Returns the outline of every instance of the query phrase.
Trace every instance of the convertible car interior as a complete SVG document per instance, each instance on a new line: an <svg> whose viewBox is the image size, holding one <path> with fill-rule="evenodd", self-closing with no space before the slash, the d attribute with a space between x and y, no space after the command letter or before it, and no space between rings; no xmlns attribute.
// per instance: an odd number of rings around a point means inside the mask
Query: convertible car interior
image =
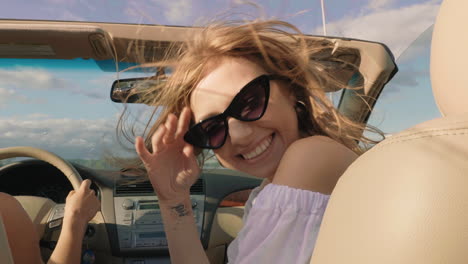
<svg viewBox="0 0 468 264"><path fill-rule="evenodd" d="M438 104L446 117L428 122L385 140L359 158L342 177L332 195L312 258L313 263L467 263L468 257L463 246L467 244L468 212L464 187L466 183L466 136L468 129L463 89L467 76L462 71L463 58L468 54L464 48L468 42L468 34L452 35L449 29L466 25L467 21L459 10L468 10L468 3L463 0L449 0L444 2L434 32L432 62L432 83ZM131 172L120 169L95 169L63 158L47 150L29 146L10 146L0 149L0 161L11 158L28 157L33 159L15 160L0 168L0 191L15 195L36 225L41 238L41 249L44 260L49 257L60 233L65 198L70 190L76 189L83 179L90 179L101 202L101 210L89 223L83 246L95 251L96 263L170 263L167 241L163 229L157 197L148 181L135 182ZM114 72L117 80L108 84L111 95L107 100L132 102L118 94L134 87L116 84L147 80L136 78L119 79L116 73L122 70L118 65L135 65L142 53L146 60L159 60L172 43L182 42L199 29L190 27L54 21L0 20L0 58L23 59L71 60L79 58L94 61L103 71ZM348 89L343 92L337 106L339 110L353 120L366 122L384 87L398 71L392 54L384 44L368 41L335 37L307 36L308 40L317 43L333 43L334 47L319 58L310 58L322 63L323 69L337 75L351 87L359 83L362 89ZM250 190L262 183L260 179L222 168L204 170L200 178L191 188L191 199L201 240L211 263L226 263L226 247L236 236L242 226L243 207ZM0 217L0 263L13 263L3 225ZM339 88L329 84L326 92L336 92Z"/></svg>

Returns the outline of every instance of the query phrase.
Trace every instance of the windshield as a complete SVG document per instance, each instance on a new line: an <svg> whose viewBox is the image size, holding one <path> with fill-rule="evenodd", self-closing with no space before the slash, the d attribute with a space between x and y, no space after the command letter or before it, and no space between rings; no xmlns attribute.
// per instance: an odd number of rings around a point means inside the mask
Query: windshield
<svg viewBox="0 0 468 264"><path fill-rule="evenodd" d="M114 103L109 98L110 85L118 77L116 72L104 72L94 60L77 59L73 60L23 59L9 59L1 58L0 63L0 146L4 147L21 146L30 146L49 150L65 158L85 165L97 168L103 168L111 166L105 162L104 154L119 154L119 146L115 136L116 123L122 110L122 105ZM119 73L120 77L124 76L128 73ZM127 75L136 76L134 72Z"/></svg>
<svg viewBox="0 0 468 264"><path fill-rule="evenodd" d="M376 126L389 136L393 134L409 128L415 125L441 116L434 100L430 79L430 48L432 36L433 26L431 26L418 37L402 54L397 60L399 71L396 75L385 87L377 102L369 120L369 124Z"/></svg>

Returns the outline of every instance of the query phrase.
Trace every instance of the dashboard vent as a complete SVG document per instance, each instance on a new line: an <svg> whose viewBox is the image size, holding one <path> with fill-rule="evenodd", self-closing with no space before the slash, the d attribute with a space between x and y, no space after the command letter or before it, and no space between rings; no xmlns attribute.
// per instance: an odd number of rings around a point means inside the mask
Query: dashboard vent
<svg viewBox="0 0 468 264"><path fill-rule="evenodd" d="M146 194L153 194L154 192L153 188L150 182L151 181L146 181L135 183L127 182L123 181L118 183L115 190L115 194L120 195ZM190 191L191 194L204 194L204 183L203 179L199 178L191 188Z"/></svg>
<svg viewBox="0 0 468 264"><path fill-rule="evenodd" d="M192 186L190 190L190 193L193 194L204 194L204 183L203 179L199 178Z"/></svg>
<svg viewBox="0 0 468 264"><path fill-rule="evenodd" d="M133 183L121 182L117 184L115 191L116 194L120 195L135 194L150 193L154 193L153 187L149 181L145 181L143 182Z"/></svg>

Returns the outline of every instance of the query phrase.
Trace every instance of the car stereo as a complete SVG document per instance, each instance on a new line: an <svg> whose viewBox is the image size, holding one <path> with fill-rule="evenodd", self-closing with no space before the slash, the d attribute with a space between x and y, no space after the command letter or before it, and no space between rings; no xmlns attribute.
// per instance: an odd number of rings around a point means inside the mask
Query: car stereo
<svg viewBox="0 0 468 264"><path fill-rule="evenodd" d="M164 230L158 199L155 195L151 196L134 196L114 197L114 203L116 218L117 230L119 245L121 252L130 251L137 249L168 249L167 241ZM192 194L191 197L193 212L198 231L201 235L203 221L204 203L205 198L203 194Z"/></svg>

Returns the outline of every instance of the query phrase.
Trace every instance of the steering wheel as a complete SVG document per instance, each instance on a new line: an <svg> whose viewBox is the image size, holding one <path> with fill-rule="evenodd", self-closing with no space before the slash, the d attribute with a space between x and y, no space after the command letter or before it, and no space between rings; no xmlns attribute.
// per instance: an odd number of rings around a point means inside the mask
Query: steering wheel
<svg viewBox="0 0 468 264"><path fill-rule="evenodd" d="M0 148L0 160L17 157L30 157L49 163L61 171L68 179L75 190L78 190L82 182L82 178L76 169L68 162L54 154L45 150L26 146L17 147ZM46 225L50 226L49 219L52 214L56 213L55 207L56 209L57 204L48 198L33 196L16 196L15 198L17 199L26 211L37 228L38 233L41 239L44 235Z"/></svg>

